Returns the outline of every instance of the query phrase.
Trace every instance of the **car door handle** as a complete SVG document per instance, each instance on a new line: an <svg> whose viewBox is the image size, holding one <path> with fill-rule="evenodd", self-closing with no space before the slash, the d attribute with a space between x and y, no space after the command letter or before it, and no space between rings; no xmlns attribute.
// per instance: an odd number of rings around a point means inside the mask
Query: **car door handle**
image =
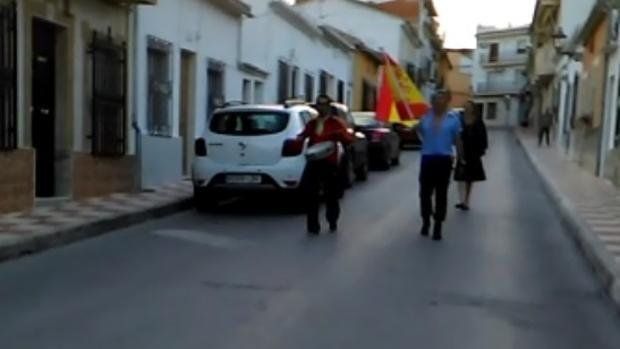
<svg viewBox="0 0 620 349"><path fill-rule="evenodd" d="M223 146L223 143L208 143L208 146Z"/></svg>
<svg viewBox="0 0 620 349"><path fill-rule="evenodd" d="M41 110L40 108L40 113L43 115L48 115L50 114L50 110L48 109L42 108Z"/></svg>

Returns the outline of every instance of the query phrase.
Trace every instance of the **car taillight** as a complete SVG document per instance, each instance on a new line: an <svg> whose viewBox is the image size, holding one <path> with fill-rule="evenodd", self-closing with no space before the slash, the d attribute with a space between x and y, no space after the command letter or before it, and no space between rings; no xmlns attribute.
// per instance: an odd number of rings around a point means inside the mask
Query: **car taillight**
<svg viewBox="0 0 620 349"><path fill-rule="evenodd" d="M206 142L204 138L198 138L195 142L195 155L198 156L203 157L207 156L207 147Z"/></svg>
<svg viewBox="0 0 620 349"><path fill-rule="evenodd" d="M284 142L282 150L282 156L285 157L293 157L301 155L301 154L303 150L303 141L301 141L297 139L288 139Z"/></svg>

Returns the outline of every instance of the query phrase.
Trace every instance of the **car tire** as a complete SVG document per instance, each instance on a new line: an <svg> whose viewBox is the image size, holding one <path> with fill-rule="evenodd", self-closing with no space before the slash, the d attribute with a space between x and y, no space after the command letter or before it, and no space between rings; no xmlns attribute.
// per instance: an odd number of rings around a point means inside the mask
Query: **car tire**
<svg viewBox="0 0 620 349"><path fill-rule="evenodd" d="M364 164L357 170L356 175L356 179L359 181L364 182L368 180L369 169L368 162L364 162Z"/></svg>
<svg viewBox="0 0 620 349"><path fill-rule="evenodd" d="M400 151L398 151L396 155L396 157L391 160L391 165L394 166L399 166L400 164Z"/></svg>
<svg viewBox="0 0 620 349"><path fill-rule="evenodd" d="M195 188L193 198L193 204L196 209L201 212L206 212L214 210L217 206L219 201L219 197L213 193L204 191L205 190L200 190Z"/></svg>
<svg viewBox="0 0 620 349"><path fill-rule="evenodd" d="M392 158L391 165L394 166L399 166L400 164L400 157L398 157L393 159Z"/></svg>
<svg viewBox="0 0 620 349"><path fill-rule="evenodd" d="M344 165L345 167L343 170L343 174L344 185L346 189L349 189L353 187L356 177L354 163L353 159L349 157L346 164Z"/></svg>

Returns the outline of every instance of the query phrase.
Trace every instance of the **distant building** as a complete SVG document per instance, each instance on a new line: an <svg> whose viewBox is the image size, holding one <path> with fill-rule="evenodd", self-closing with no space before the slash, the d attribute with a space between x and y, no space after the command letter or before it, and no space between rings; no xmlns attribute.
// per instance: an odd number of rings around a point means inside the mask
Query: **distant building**
<svg viewBox="0 0 620 349"><path fill-rule="evenodd" d="M501 29L489 27L479 27L476 35L477 43L473 58L473 68L472 83L474 98L479 111L487 124L493 126L514 126L518 124L520 111L520 96L527 83L526 71L530 41L528 26Z"/></svg>
<svg viewBox="0 0 620 349"><path fill-rule="evenodd" d="M444 87L450 90L452 95L451 107L456 108L464 107L468 100L472 99L472 91L473 57L473 49L445 49L444 52L450 64L450 69L442 74L443 83Z"/></svg>

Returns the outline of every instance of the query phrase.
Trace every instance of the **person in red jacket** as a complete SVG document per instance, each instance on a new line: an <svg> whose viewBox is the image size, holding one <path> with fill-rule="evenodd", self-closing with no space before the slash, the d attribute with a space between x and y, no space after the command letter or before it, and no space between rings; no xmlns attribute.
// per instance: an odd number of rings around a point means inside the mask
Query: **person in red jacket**
<svg viewBox="0 0 620 349"><path fill-rule="evenodd" d="M327 157L321 160L309 161L306 174L307 226L309 234L318 235L321 229L319 218L321 188L323 188L326 201L326 217L332 234L337 231L340 212L339 201L343 194L344 189L339 177L339 154L336 146L334 151ZM344 146L350 144L354 140L345 123L333 114L332 101L328 95L319 95L315 107L319 115L308 123L303 132L299 135L300 140L308 139L310 146L318 143L330 141L340 143Z"/></svg>

